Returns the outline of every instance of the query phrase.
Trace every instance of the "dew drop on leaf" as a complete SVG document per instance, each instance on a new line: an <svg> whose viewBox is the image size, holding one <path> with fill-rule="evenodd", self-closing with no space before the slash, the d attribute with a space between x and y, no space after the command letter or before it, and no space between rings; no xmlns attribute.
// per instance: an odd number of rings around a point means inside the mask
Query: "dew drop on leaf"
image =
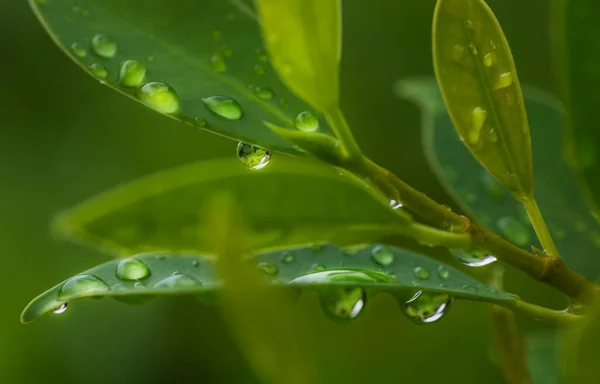
<svg viewBox="0 0 600 384"><path fill-rule="evenodd" d="M395 257L393 251L389 247L382 245L378 245L372 248L371 257L374 262L382 266L388 266L393 263Z"/></svg>
<svg viewBox="0 0 600 384"><path fill-rule="evenodd" d="M91 275L79 275L69 279L63 284L58 293L58 299L63 300L78 296L102 295L110 290L109 286L103 280Z"/></svg>
<svg viewBox="0 0 600 384"><path fill-rule="evenodd" d="M494 54L491 52L490 52L485 55L484 54L483 61L484 65L489 68L493 66L494 62Z"/></svg>
<svg viewBox="0 0 600 384"><path fill-rule="evenodd" d="M116 274L119 279L124 280L134 281L143 279L147 277L151 274L150 270L144 262L133 257L132 258L122 259L118 264L116 268Z"/></svg>
<svg viewBox="0 0 600 384"><path fill-rule="evenodd" d="M450 278L450 274L449 270L445 267L443 266L439 266L438 269L438 277L443 280L447 280Z"/></svg>
<svg viewBox="0 0 600 384"><path fill-rule="evenodd" d="M496 90L506 88L512 85L513 81L513 77L511 73L512 72L505 72L500 75L495 87Z"/></svg>
<svg viewBox="0 0 600 384"><path fill-rule="evenodd" d="M481 131L487 119L487 111L479 107L475 107L472 112L472 121L471 128L467 136L468 142L473 145L478 144L480 140Z"/></svg>
<svg viewBox="0 0 600 384"><path fill-rule="evenodd" d="M480 267L488 265L498 260L494 256L478 250L474 251L470 251L452 250L453 253L462 264L472 267Z"/></svg>
<svg viewBox="0 0 600 384"><path fill-rule="evenodd" d="M64 313L67 309L68 308L68 304L67 303L63 303L58 307L52 310L53 313L56 314L60 314Z"/></svg>
<svg viewBox="0 0 600 384"><path fill-rule="evenodd" d="M95 54L101 57L106 58L112 58L116 55L117 51L117 45L115 41L108 36L103 34L96 34L92 39L92 49Z"/></svg>
<svg viewBox="0 0 600 384"><path fill-rule="evenodd" d="M281 262L285 264L289 264L295 261L295 256L290 252L284 252L282 256L281 257Z"/></svg>
<svg viewBox="0 0 600 384"><path fill-rule="evenodd" d="M198 286L202 284L191 277L184 274L178 273L180 274L175 274L165 278L161 280L154 285L154 288L184 288Z"/></svg>
<svg viewBox="0 0 600 384"><path fill-rule="evenodd" d="M346 287L344 288L339 288L325 289L319 292L319 300L322 308L327 317L337 322L348 322L356 318L363 313L366 306L367 300L366 291L362 288Z"/></svg>
<svg viewBox="0 0 600 384"><path fill-rule="evenodd" d="M418 324L424 324L436 322L442 318L448 311L452 303L452 297L446 294L434 293L419 291L414 296L402 305L403 312L409 319Z"/></svg>
<svg viewBox="0 0 600 384"><path fill-rule="evenodd" d="M265 100L270 100L272 99L274 95L273 91L267 88L264 88L258 86L254 88L254 92L256 96L260 99Z"/></svg>
<svg viewBox="0 0 600 384"><path fill-rule="evenodd" d="M179 98L174 89L165 83L159 82L150 82L143 85L136 90L136 96L140 101L150 108L158 112L168 114L176 113L179 109Z"/></svg>
<svg viewBox="0 0 600 384"><path fill-rule="evenodd" d="M70 47L71 51L78 57L84 57L87 55L87 51L85 48L85 47L78 43L73 43Z"/></svg>
<svg viewBox="0 0 600 384"><path fill-rule="evenodd" d="M473 43L470 43L469 45L469 49L474 56L477 56L478 55L478 51L476 47Z"/></svg>
<svg viewBox="0 0 600 384"><path fill-rule="evenodd" d="M119 71L119 78L118 83L123 86L128 87L136 87L143 83L145 79L146 75L146 67L141 63L135 60L128 60L121 63Z"/></svg>
<svg viewBox="0 0 600 384"><path fill-rule="evenodd" d="M298 114L295 118L295 127L300 130L306 132L313 132L319 129L319 121L317 116L312 113L308 111L303 111Z"/></svg>
<svg viewBox="0 0 600 384"><path fill-rule="evenodd" d="M246 166L251 169L258 170L263 168L269 163L271 156L270 151L260 147L247 144L240 141L237 146L237 156L240 161Z"/></svg>
<svg viewBox="0 0 600 384"><path fill-rule="evenodd" d="M256 64L253 69L254 69L255 74L259 76L263 76L265 72L265 70L264 66L260 64Z"/></svg>
<svg viewBox="0 0 600 384"><path fill-rule="evenodd" d="M101 79L105 79L108 77L109 73L107 69L104 65L95 63L96 64L91 64L88 68L93 75Z"/></svg>
<svg viewBox="0 0 600 384"><path fill-rule="evenodd" d="M519 221L512 217L506 216L498 219L496 224L506 239L519 246L526 246L530 241L530 235L528 229Z"/></svg>
<svg viewBox="0 0 600 384"><path fill-rule="evenodd" d="M236 101L229 97L225 96L211 96L213 97L204 98L202 99L205 107L210 111L216 115L224 119L229 120L238 120L242 118L243 114L242 108Z"/></svg>
<svg viewBox="0 0 600 384"><path fill-rule="evenodd" d="M403 207L403 204L400 202L393 199L391 199L389 203L391 208L395 210L400 208Z"/></svg>
<svg viewBox="0 0 600 384"><path fill-rule="evenodd" d="M215 72L221 73L226 72L227 68L225 61L222 55L218 53L215 53L211 55L210 60L211 69Z"/></svg>
<svg viewBox="0 0 600 384"><path fill-rule="evenodd" d="M145 284L141 282L137 282L134 284L134 288L137 289L141 289L146 288Z"/></svg>
<svg viewBox="0 0 600 384"><path fill-rule="evenodd" d="M194 122L196 126L204 128L208 126L208 123L204 118L200 117L195 117L194 120Z"/></svg>
<svg viewBox="0 0 600 384"><path fill-rule="evenodd" d="M273 264L266 262L261 262L257 264L257 268L263 273L270 276L276 276L278 272L278 267Z"/></svg>
<svg viewBox="0 0 600 384"><path fill-rule="evenodd" d="M422 267L415 267L413 271L415 276L419 279L422 280L426 280L430 278L430 272L426 269Z"/></svg>

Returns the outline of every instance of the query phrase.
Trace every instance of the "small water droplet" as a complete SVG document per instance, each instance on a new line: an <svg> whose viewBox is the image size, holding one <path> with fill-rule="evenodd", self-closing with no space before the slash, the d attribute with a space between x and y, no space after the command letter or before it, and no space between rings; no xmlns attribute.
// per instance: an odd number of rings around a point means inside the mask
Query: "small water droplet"
<svg viewBox="0 0 600 384"><path fill-rule="evenodd" d="M116 274L119 279L126 280L134 281L143 279L147 277L151 274L150 270L144 262L133 257L132 258L122 259L118 264L116 270Z"/></svg>
<svg viewBox="0 0 600 384"><path fill-rule="evenodd" d="M493 176L483 170L480 174L480 180L484 186L485 190L494 198L502 198L505 194L504 188L501 183L496 180Z"/></svg>
<svg viewBox="0 0 600 384"><path fill-rule="evenodd" d="M170 114L176 113L179 109L179 98L173 88L166 84L161 82L150 82L145 84L136 90L136 97L147 106L156 111L161 113Z"/></svg>
<svg viewBox="0 0 600 384"><path fill-rule="evenodd" d="M530 235L528 230L521 222L514 218L509 216L505 216L498 219L496 224L506 239L519 246L526 246L530 241Z"/></svg>
<svg viewBox="0 0 600 384"><path fill-rule="evenodd" d="M273 91L267 88L264 88L258 86L254 88L254 92L257 97L263 100L270 100L272 99L274 95Z"/></svg>
<svg viewBox="0 0 600 384"><path fill-rule="evenodd" d="M266 262L259 262L256 267L263 273L267 275L272 276L277 275L278 271L278 267L273 264Z"/></svg>
<svg viewBox="0 0 600 384"><path fill-rule="evenodd" d="M471 31L475 30L473 22L470 20L466 20L465 22L466 28L470 30Z"/></svg>
<svg viewBox="0 0 600 384"><path fill-rule="evenodd" d="M60 289L57 296L60 301L74 297L102 295L110 290L109 286L103 280L91 275L78 275L67 280Z"/></svg>
<svg viewBox="0 0 600 384"><path fill-rule="evenodd" d="M104 65L100 64L91 64L88 68L93 75L101 79L104 79L108 77L109 73L107 69Z"/></svg>
<svg viewBox="0 0 600 384"><path fill-rule="evenodd" d="M92 39L91 43L93 52L97 55L101 57L108 58L112 58L116 55L117 51L117 45L115 41L108 36L103 34L96 34Z"/></svg>
<svg viewBox="0 0 600 384"><path fill-rule="evenodd" d="M484 65L489 68L493 66L494 62L494 54L491 52L490 52L485 55L484 54L483 61Z"/></svg>
<svg viewBox="0 0 600 384"><path fill-rule="evenodd" d="M265 69L263 65L259 64L255 64L253 68L256 75L261 76L263 76L265 72Z"/></svg>
<svg viewBox="0 0 600 384"><path fill-rule="evenodd" d="M485 124L488 115L487 111L479 107L475 107L472 112L472 120L471 129L468 133L467 137L470 144L474 145L479 143L482 129Z"/></svg>
<svg viewBox="0 0 600 384"><path fill-rule="evenodd" d="M223 118L227 120L238 120L242 118L243 114L242 108L240 106L236 101L229 97L225 96L211 96L213 97L203 98L202 100L206 108L210 111L218 116Z"/></svg>
<svg viewBox="0 0 600 384"><path fill-rule="evenodd" d="M318 272L324 271L327 268L324 265L320 264L314 264L312 268L313 271Z"/></svg>
<svg viewBox="0 0 600 384"><path fill-rule="evenodd" d="M322 308L327 317L337 322L347 322L357 318L365 309L367 302L367 298L366 291L362 288L344 287L346 288L339 288L325 289L319 292L319 299Z"/></svg>
<svg viewBox="0 0 600 384"><path fill-rule="evenodd" d="M489 140L493 143L497 143L498 141L498 136L496 131L494 128L490 128L488 131L488 136Z"/></svg>
<svg viewBox="0 0 600 384"><path fill-rule="evenodd" d="M450 274L449 270L445 267L443 266L439 266L438 269L438 277L444 280L448 280L450 278Z"/></svg>
<svg viewBox="0 0 600 384"><path fill-rule="evenodd" d="M298 114L295 118L295 127L300 130L306 132L313 132L319 129L319 121L317 116L312 113L308 111L303 111Z"/></svg>
<svg viewBox="0 0 600 384"><path fill-rule="evenodd" d="M506 88L512 85L513 81L513 77L511 73L512 72L505 72L500 75L498 81L495 86L495 90Z"/></svg>
<svg viewBox="0 0 600 384"><path fill-rule="evenodd" d="M478 56L478 51L476 47L473 43L469 43L469 49L472 54L476 56L477 54Z"/></svg>
<svg viewBox="0 0 600 384"><path fill-rule="evenodd" d="M211 55L210 60L211 69L216 72L221 73L226 72L227 68L224 58L218 53L215 53Z"/></svg>
<svg viewBox="0 0 600 384"><path fill-rule="evenodd" d="M426 280L430 278L430 272L426 269L422 267L415 267L413 271L416 277L421 280Z"/></svg>
<svg viewBox="0 0 600 384"><path fill-rule="evenodd" d="M197 260L193 260L192 262L192 266L195 268L199 267L200 266L200 262Z"/></svg>
<svg viewBox="0 0 600 384"><path fill-rule="evenodd" d="M391 199L389 203L391 208L395 210L400 208L403 207L403 204L400 202L393 199Z"/></svg>
<svg viewBox="0 0 600 384"><path fill-rule="evenodd" d="M285 264L289 264L295 261L295 256L290 252L284 252L281 258L281 262Z"/></svg>
<svg viewBox="0 0 600 384"><path fill-rule="evenodd" d="M146 285L144 283L140 282L136 282L135 284L134 282L134 288L137 289L141 289L146 288Z"/></svg>
<svg viewBox="0 0 600 384"><path fill-rule="evenodd" d="M393 263L395 256L393 251L388 247L384 245L376 245L371 252L371 257L374 262L380 265L385 267L390 265Z"/></svg>
<svg viewBox="0 0 600 384"><path fill-rule="evenodd" d="M452 302L452 298L448 294L432 293L418 291L415 296L403 304L403 312L409 319L418 324L424 324L436 322L442 318L447 312L451 306Z"/></svg>
<svg viewBox="0 0 600 384"><path fill-rule="evenodd" d="M119 78L118 83L123 86L128 87L136 87L140 85L144 80L146 76L146 67L141 63L135 60L128 60L121 63L119 73Z"/></svg>
<svg viewBox="0 0 600 384"><path fill-rule="evenodd" d="M496 45L493 40L490 40L490 45L493 50L496 50L497 49Z"/></svg>
<svg viewBox="0 0 600 384"><path fill-rule="evenodd" d="M165 278L161 280L154 285L154 288L181 288L192 287L201 285L201 283L191 277L184 274L176 274Z"/></svg>
<svg viewBox="0 0 600 384"><path fill-rule="evenodd" d="M84 57L87 55L87 51L81 44L77 43L73 43L70 47L71 51L77 56L80 57Z"/></svg>
<svg viewBox="0 0 600 384"><path fill-rule="evenodd" d="M481 267L492 263L498 260L494 256L489 254L482 251L474 250L476 251L470 251L452 250L452 252L462 264L472 267Z"/></svg>
<svg viewBox="0 0 600 384"><path fill-rule="evenodd" d="M67 309L68 308L68 304L67 303L63 303L58 307L52 310L53 313L56 314L60 314L64 313Z"/></svg>
<svg viewBox="0 0 600 384"><path fill-rule="evenodd" d="M204 118L200 117L195 117L194 120L195 125L200 127L204 128L208 126L208 123Z"/></svg>
<svg viewBox="0 0 600 384"><path fill-rule="evenodd" d="M463 46L459 45L455 45L453 48L452 53L452 57L454 61L461 63L464 61L465 55L465 50Z"/></svg>
<svg viewBox="0 0 600 384"><path fill-rule="evenodd" d="M237 146L237 156L240 161L247 167L252 169L257 170L264 168L269 163L271 156L270 151L260 147L240 142L239 142Z"/></svg>

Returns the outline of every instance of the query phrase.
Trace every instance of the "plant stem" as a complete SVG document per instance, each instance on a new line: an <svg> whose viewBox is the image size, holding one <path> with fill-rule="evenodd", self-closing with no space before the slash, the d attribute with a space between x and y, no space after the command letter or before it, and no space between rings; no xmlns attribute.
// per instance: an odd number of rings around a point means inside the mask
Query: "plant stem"
<svg viewBox="0 0 600 384"><path fill-rule="evenodd" d="M572 314L566 311L560 311L551 309L527 302L519 299L506 305L507 308L517 313L520 313L528 316L551 324L564 326L573 325L582 320L584 316Z"/></svg>
<svg viewBox="0 0 600 384"><path fill-rule="evenodd" d="M538 238L546 254L551 257L560 258L560 256L541 213L534 198L526 199L521 201L529 217Z"/></svg>
<svg viewBox="0 0 600 384"><path fill-rule="evenodd" d="M361 151L347 123L343 114L339 108L335 108L324 113L330 126L340 143L341 148L346 160L352 161L361 157L363 157Z"/></svg>
<svg viewBox="0 0 600 384"><path fill-rule="evenodd" d="M472 237L466 233L461 233L449 232L425 225L417 223L413 223L409 228L411 236L424 245L435 245L455 249L469 250L472 246Z"/></svg>

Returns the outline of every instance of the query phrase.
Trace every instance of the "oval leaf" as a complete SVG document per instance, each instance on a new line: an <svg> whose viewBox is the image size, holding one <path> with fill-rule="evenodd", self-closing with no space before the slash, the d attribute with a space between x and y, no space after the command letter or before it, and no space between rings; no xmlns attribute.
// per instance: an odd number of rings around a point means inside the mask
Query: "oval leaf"
<svg viewBox="0 0 600 384"><path fill-rule="evenodd" d="M533 197L533 179L530 134L520 86L510 48L500 26L493 13L483 0L439 0L435 9L433 36L434 67L444 100L455 127L464 142L478 161L519 199Z"/></svg>
<svg viewBox="0 0 600 384"><path fill-rule="evenodd" d="M338 69L341 51L341 7L340 0L290 0L286 1L274 0L256 0L262 28L267 49L275 67L284 83L296 94L319 111L327 111L338 106L339 96L339 78Z"/></svg>
<svg viewBox="0 0 600 384"><path fill-rule="evenodd" d="M424 78L400 82L397 92L429 107L423 108L423 144L430 165L448 191L463 210L481 225L499 234L516 245L526 248L531 244L540 247L522 205L515 201L509 193L477 163L463 146L452 127L452 123L441 102L441 96L434 81ZM600 259L596 256L600 250L600 233L583 200L574 173L560 156L564 124L564 118L561 107L555 98L534 89L526 89L525 93L530 121L533 144L536 148L533 159L536 169L535 182L539 187L536 193L536 199L565 263L578 273L593 281L600 277Z"/></svg>
<svg viewBox="0 0 600 384"><path fill-rule="evenodd" d="M130 183L98 196L59 216L53 225L59 233L97 245L114 252L131 254L147 251L192 252L213 252L212 236L204 225L207 205L214 196L226 192L232 195L252 234L247 245L250 249L281 247L324 241L344 244L371 241L384 235L400 231L410 223L410 217L405 213L391 209L387 200L349 173L305 159L280 156L271 160L267 167L258 171L245 167L236 159L216 160L172 169Z"/></svg>
<svg viewBox="0 0 600 384"><path fill-rule="evenodd" d="M250 260L274 284L288 284L294 281L294 286L304 288L345 287L361 287L370 289L375 292L410 293L420 290L427 292L447 294L457 298L502 304L517 301L517 296L487 287L463 273L420 254L384 245L373 245L358 249L343 249L330 245L322 245L261 254ZM221 283L214 273L213 263L204 258L181 255L169 255L162 253L144 253L129 259L113 260L86 271L56 286L34 299L25 309L21 318L23 322L30 322L40 316L74 300L89 297L105 296L126 299L132 299L165 294L196 294L207 295L217 289ZM131 262L130 279L119 278L119 264ZM80 282L81 276L94 276L93 283ZM135 262L141 262L148 270L147 276L143 271Z"/></svg>
<svg viewBox="0 0 600 384"><path fill-rule="evenodd" d="M71 0L32 1L32 7L56 43L79 65L106 85L164 114L199 128L235 139L283 152L298 154L297 150L265 127L262 122L267 120L289 127L293 126L294 117L301 112L310 110L308 105L290 93L274 72L264 51L256 15L251 5L243 0L206 0L201 3L158 0L135 6L119 0L82 0L75 3ZM323 120L321 131L329 132Z"/></svg>

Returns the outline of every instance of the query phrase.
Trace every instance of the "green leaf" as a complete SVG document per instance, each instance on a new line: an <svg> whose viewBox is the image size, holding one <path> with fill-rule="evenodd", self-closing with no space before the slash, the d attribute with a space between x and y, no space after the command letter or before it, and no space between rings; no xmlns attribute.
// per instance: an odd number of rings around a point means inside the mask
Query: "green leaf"
<svg viewBox="0 0 600 384"><path fill-rule="evenodd" d="M600 4L592 0L554 0L551 26L554 39L554 59L559 79L562 96L568 110L566 154L571 165L575 167L581 176L586 197L597 218L600 217L600 208L598 204L600 197L600 180L597 176L600 172L600 133L596 128L600 122L597 110L597 90L600 85L600 77L597 70L600 65L600 50L597 44L600 33L597 16L600 12Z"/></svg>
<svg viewBox="0 0 600 384"><path fill-rule="evenodd" d="M285 1L275 0L255 0L260 16L260 20L266 46L275 68L284 82L293 92L318 110L324 112L338 107L339 97L339 64L341 52L341 7L340 0L289 0Z"/></svg>
<svg viewBox="0 0 600 384"><path fill-rule="evenodd" d="M475 161L458 138L446 111L441 106L441 97L433 80L425 78L403 81L398 84L397 93L429 106L423 109L423 143L428 161L442 183L467 215L483 226L499 234L516 245L526 248L531 244L539 246L526 214L521 205ZM532 140L534 148L533 161L536 169L535 182L537 186L536 199L565 263L571 268L592 281L600 277L600 263L597 255L600 250L600 233L583 200L574 173L560 156L564 125L564 119L561 106L552 96L533 89L526 89L525 96L531 127Z"/></svg>
<svg viewBox="0 0 600 384"><path fill-rule="evenodd" d="M57 44L80 66L104 84L158 111L195 127L248 143L292 154L299 153L292 145L278 137L263 125L262 121L270 121L286 127L294 127L294 117L302 111L310 111L310 107L291 93L274 72L264 51L257 18L252 6L243 0L205 0L200 3L193 1L147 0L140 6L117 0L67 0L35 1L30 2L36 14ZM321 132L330 132L322 120ZM152 82L164 83L169 87L153 84Z"/></svg>
<svg viewBox="0 0 600 384"><path fill-rule="evenodd" d="M433 32L433 49L435 73L445 102L455 127L463 141L478 161L520 200L533 197L533 177L530 135L528 122L516 69L508 43L494 14L483 0L438 0L435 12Z"/></svg>
<svg viewBox="0 0 600 384"><path fill-rule="evenodd" d="M561 344L558 330L546 330L527 335L525 339L527 347L527 361L532 380L534 384L561 384L559 373L560 365L559 355Z"/></svg>
<svg viewBox="0 0 600 384"><path fill-rule="evenodd" d="M564 333L562 348L559 349L562 372L564 374L565 382L571 384L592 384L597 383L600 376L600 367L598 364L598 357L600 341L600 303L596 302L589 312L585 319L576 326L566 329Z"/></svg>
<svg viewBox="0 0 600 384"><path fill-rule="evenodd" d="M306 159L279 156L273 158L267 166L259 171L247 168L237 159L216 160L172 169L127 184L93 198L59 216L53 225L58 233L96 245L113 252L133 254L146 251L195 252L214 252L212 236L204 227L207 204L214 195L230 192L240 210L239 216L245 218L252 234L247 245L252 249L292 246L324 241L344 244L371 241L390 233L401 233L412 220L407 214L390 208L388 200L349 173Z"/></svg>
<svg viewBox="0 0 600 384"><path fill-rule="evenodd" d="M246 262L252 263L275 285L289 284L295 278L294 287L313 289L353 287L361 287L376 292L391 292L404 299L419 290L430 293L442 293L456 298L501 304L507 304L517 301L517 296L487 287L465 274L423 255L385 245L372 245L361 248L342 249L331 245L321 245L259 254ZM83 275L93 276L105 284L79 284L69 283L70 279L56 286L34 299L22 313L22 322L29 322L50 311L74 300L89 297L105 296L123 299L137 299L165 294L195 294L208 295L220 288L221 282L214 274L213 262L206 258L162 253L144 253L129 259L113 260L76 275L75 279ZM138 277L138 281L120 279L117 275L120 263L130 263L132 259L141 261L151 274L143 278L139 268L129 268L132 277ZM64 287L80 287L79 291L71 288L66 291ZM69 294L60 295L61 290Z"/></svg>

